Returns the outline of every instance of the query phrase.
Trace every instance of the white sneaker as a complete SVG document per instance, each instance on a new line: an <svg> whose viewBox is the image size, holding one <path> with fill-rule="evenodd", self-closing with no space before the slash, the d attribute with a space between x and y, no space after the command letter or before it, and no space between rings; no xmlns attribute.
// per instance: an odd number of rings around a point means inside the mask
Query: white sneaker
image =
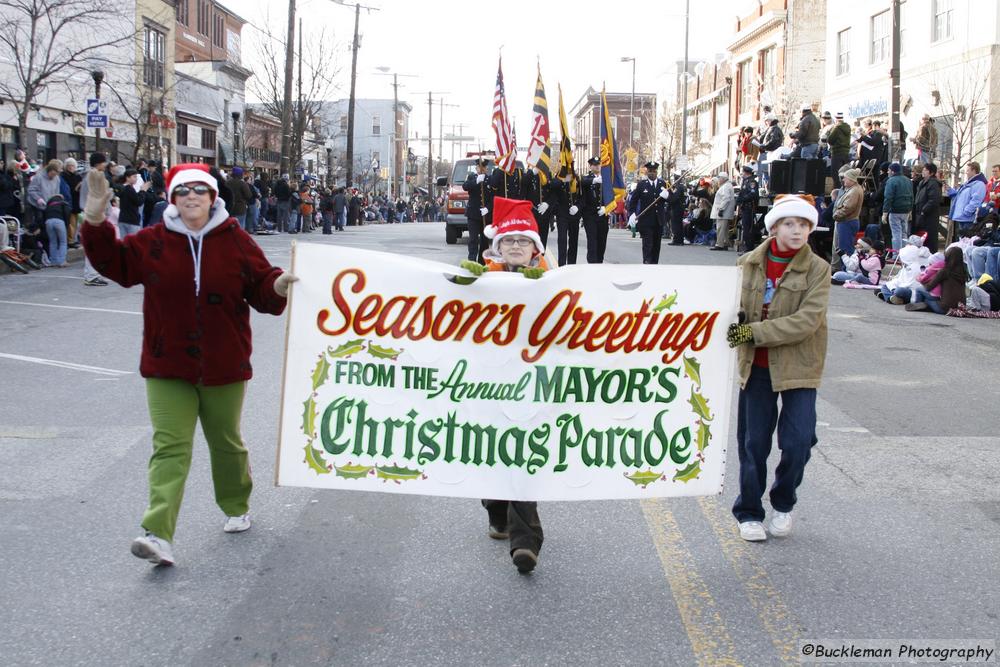
<svg viewBox="0 0 1000 667"><path fill-rule="evenodd" d="M248 530L251 526L251 522L248 514L237 516L232 516L228 517L223 529L227 533L236 533Z"/></svg>
<svg viewBox="0 0 1000 667"><path fill-rule="evenodd" d="M792 526L792 516L790 512L778 512L773 512L769 521L768 531L772 536L779 537L783 537L790 534Z"/></svg>
<svg viewBox="0 0 1000 667"><path fill-rule="evenodd" d="M764 541L768 538L762 523L757 521L748 521L739 523L740 537L747 541Z"/></svg>
<svg viewBox="0 0 1000 667"><path fill-rule="evenodd" d="M135 539L132 543L131 548L131 552L134 556L148 561L156 565L160 565L169 566L174 564L174 558L172 554L170 543L165 540L147 532L146 534Z"/></svg>

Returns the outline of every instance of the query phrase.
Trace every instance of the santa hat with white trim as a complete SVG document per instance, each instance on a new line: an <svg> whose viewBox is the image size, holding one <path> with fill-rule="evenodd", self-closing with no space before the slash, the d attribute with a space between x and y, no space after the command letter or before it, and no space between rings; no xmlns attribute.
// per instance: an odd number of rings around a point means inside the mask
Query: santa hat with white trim
<svg viewBox="0 0 1000 667"><path fill-rule="evenodd" d="M501 197L494 197L493 224L486 227L484 233L491 241L491 248L494 253L499 253L499 240L506 236L520 235L532 238L538 253L543 253L545 249L540 237L537 226L532 213L532 205L530 201L508 199Z"/></svg>
<svg viewBox="0 0 1000 667"><path fill-rule="evenodd" d="M818 215L814 198L810 195L784 194L776 197L773 205L766 215L764 221L768 234L776 222L787 217L795 217L804 218L811 223L810 232L816 229L818 222Z"/></svg>
<svg viewBox="0 0 1000 667"><path fill-rule="evenodd" d="M213 201L218 195L218 185L216 179L210 174L208 165L198 163L184 163L173 166L168 172L166 177L167 201L172 201L173 190L178 186L193 183L202 183L210 187L213 192Z"/></svg>

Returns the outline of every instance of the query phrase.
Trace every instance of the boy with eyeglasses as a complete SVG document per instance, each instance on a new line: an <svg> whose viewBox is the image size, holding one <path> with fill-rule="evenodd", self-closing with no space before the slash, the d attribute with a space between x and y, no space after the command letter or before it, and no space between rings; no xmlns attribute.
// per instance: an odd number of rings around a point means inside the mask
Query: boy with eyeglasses
<svg viewBox="0 0 1000 667"><path fill-rule="evenodd" d="M461 266L477 277L487 272L518 271L530 279L538 279L549 268L544 256L545 248L541 240L532 211L532 202L494 197L493 225L486 228L485 234L491 241L491 247L484 252L485 265L467 260L461 262ZM482 504L488 513L488 536L498 540L509 539L510 553L513 563L520 574L527 574L537 566L539 551L543 541L543 532L535 501L484 499Z"/></svg>

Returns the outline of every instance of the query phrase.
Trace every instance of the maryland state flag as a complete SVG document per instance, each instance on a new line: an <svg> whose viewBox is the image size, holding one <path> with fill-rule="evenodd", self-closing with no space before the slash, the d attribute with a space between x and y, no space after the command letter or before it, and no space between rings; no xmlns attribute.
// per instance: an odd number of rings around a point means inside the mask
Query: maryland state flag
<svg viewBox="0 0 1000 667"><path fill-rule="evenodd" d="M526 161L529 166L536 167L538 171L540 183L544 186L551 178L551 154L550 133L546 98L543 84L539 68L536 86L533 108L533 122L531 136L527 151Z"/></svg>
<svg viewBox="0 0 1000 667"><path fill-rule="evenodd" d="M624 199L625 189L619 156L612 129L604 88L602 87L601 99L600 152L602 187L602 201L605 202L604 209L609 214L615 210L618 202Z"/></svg>
<svg viewBox="0 0 1000 667"><path fill-rule="evenodd" d="M573 155L571 142L569 136L569 130L562 97L561 89L561 85L558 86L559 98L560 146L558 178L562 178L575 173ZM570 182L569 186L571 194L577 192L577 179L573 178Z"/></svg>

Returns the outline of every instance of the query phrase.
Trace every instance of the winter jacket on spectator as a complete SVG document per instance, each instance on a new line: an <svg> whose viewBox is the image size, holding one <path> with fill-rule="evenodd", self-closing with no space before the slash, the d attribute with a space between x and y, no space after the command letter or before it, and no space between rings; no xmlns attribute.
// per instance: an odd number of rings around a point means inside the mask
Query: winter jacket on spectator
<svg viewBox="0 0 1000 667"><path fill-rule="evenodd" d="M980 205L985 200L987 180L983 174L978 174L970 179L957 190L949 189L948 193L951 198L951 204L948 217L957 222L974 222Z"/></svg>
<svg viewBox="0 0 1000 667"><path fill-rule="evenodd" d="M79 198L79 187L82 181L82 177L79 172L64 170L61 174L61 178L69 189L70 195L69 203L73 212L78 213L82 211Z"/></svg>
<svg viewBox="0 0 1000 667"><path fill-rule="evenodd" d="M848 156L850 151L851 135L850 126L845 122L841 121L835 123L829 132L827 138L830 148L831 155L835 157L844 157Z"/></svg>
<svg viewBox="0 0 1000 667"><path fill-rule="evenodd" d="M246 214L249 205L253 199L253 194L248 184L240 177L231 174L226 181L231 194L231 199L227 207L231 215L238 216Z"/></svg>
<svg viewBox="0 0 1000 667"><path fill-rule="evenodd" d="M861 212L864 200L864 194L863 189L859 184L855 184L854 186L844 191L835 203L833 213L833 219L838 222L845 221L858 220Z"/></svg>
<svg viewBox="0 0 1000 667"><path fill-rule="evenodd" d="M820 122L812 112L808 112L800 120L794 137L800 146L815 144L819 141Z"/></svg>
<svg viewBox="0 0 1000 667"><path fill-rule="evenodd" d="M44 220L55 219L60 220L68 224L72 213L72 206L60 195L52 197L48 202L44 210Z"/></svg>
<svg viewBox="0 0 1000 667"><path fill-rule="evenodd" d="M761 141L761 150L769 152L777 150L784 144L784 135L778 123L773 123L764 134Z"/></svg>
<svg viewBox="0 0 1000 667"><path fill-rule="evenodd" d="M883 213L890 213L899 214L910 213L913 208L914 199L913 194L913 188L910 180L901 174L897 174L890 177L886 183L882 208Z"/></svg>
<svg viewBox="0 0 1000 667"><path fill-rule="evenodd" d="M48 172L39 170L32 178L28 185L27 192L28 202L38 211L44 210L45 206L52 196L59 194L63 194L62 189L63 182L58 173L50 178ZM984 193L985 191L985 178L984 180ZM69 196L65 198L69 201Z"/></svg>
<svg viewBox="0 0 1000 667"><path fill-rule="evenodd" d="M735 210L735 192L731 181L728 180L720 186L714 200L711 215L712 218L718 220L729 220L733 219Z"/></svg>
<svg viewBox="0 0 1000 667"><path fill-rule="evenodd" d="M145 201L145 191L138 192L130 185L126 184L118 190L119 204L120 209L119 214L119 222L132 225L141 225L141 220L140 211L144 205Z"/></svg>

